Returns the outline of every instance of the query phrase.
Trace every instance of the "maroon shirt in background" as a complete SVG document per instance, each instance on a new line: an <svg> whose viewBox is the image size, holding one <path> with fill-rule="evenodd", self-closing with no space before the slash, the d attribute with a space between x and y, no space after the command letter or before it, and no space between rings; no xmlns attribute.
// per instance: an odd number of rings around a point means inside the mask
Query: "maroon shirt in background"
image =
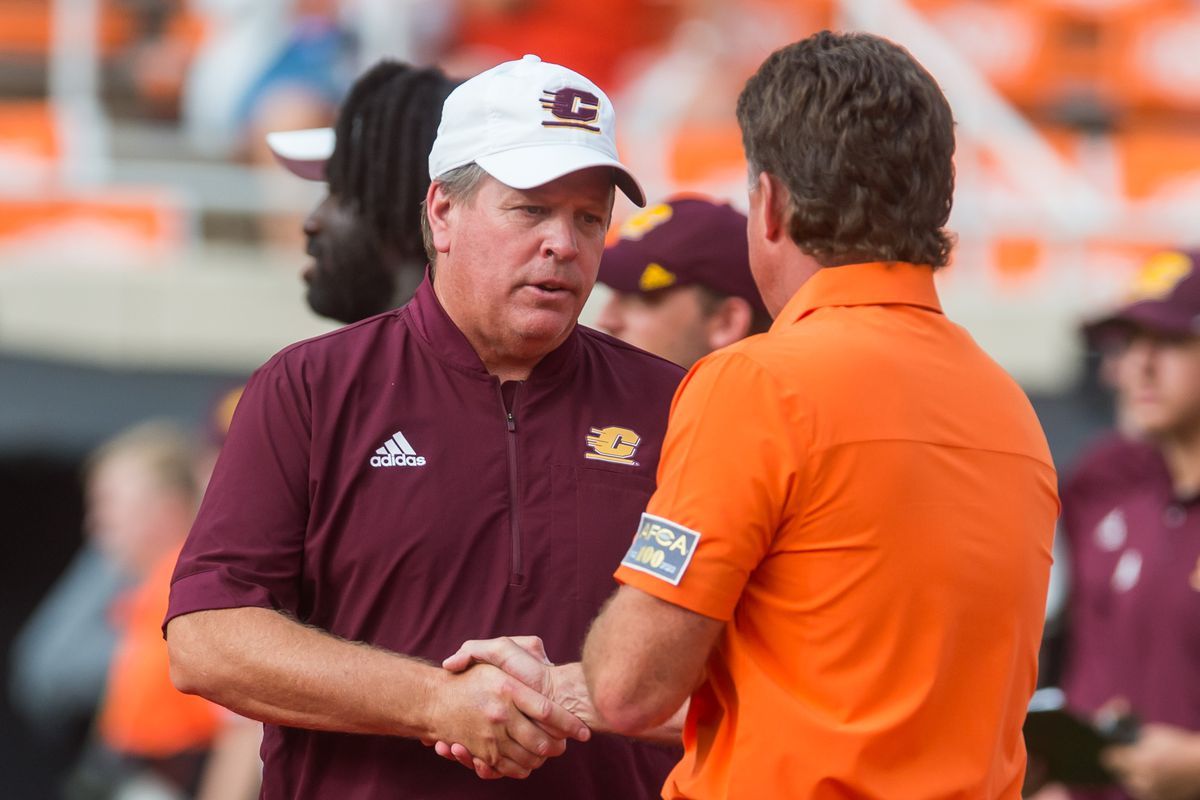
<svg viewBox="0 0 1200 800"><path fill-rule="evenodd" d="M1087 717L1115 697L1125 697L1143 722L1165 723L1200 732L1200 557L1200 498L1174 498L1170 478L1161 455L1153 446L1112 435L1086 452L1064 485L1062 527L1070 549L1070 599L1063 682L1069 706ZM1125 798L1125 793L1117 789L1077 794L1082 798Z"/></svg>
<svg viewBox="0 0 1200 800"><path fill-rule="evenodd" d="M518 634L539 634L555 662L577 661L588 624L616 585L611 576L651 495L671 398L683 372L680 367L580 326L522 382L502 389L440 306L427 279L409 305L283 350L255 373L246 388L205 498L174 575L167 619L198 610L251 606L278 609L339 636L439 662L466 640ZM264 798L656 798L679 751L609 736L573 744L525 780L483 781L414 740L264 726Z"/></svg>

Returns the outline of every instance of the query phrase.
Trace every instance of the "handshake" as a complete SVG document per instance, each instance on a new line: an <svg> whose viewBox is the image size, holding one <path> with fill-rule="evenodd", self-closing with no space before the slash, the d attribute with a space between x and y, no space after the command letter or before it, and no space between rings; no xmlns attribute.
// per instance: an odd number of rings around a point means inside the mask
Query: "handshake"
<svg viewBox="0 0 1200 800"><path fill-rule="evenodd" d="M481 779L525 778L548 759L565 753L567 738L586 742L594 731L604 731L590 699L580 662L555 666L546 656L543 643L538 636L516 636L465 642L458 651L443 661L444 678L431 699L434 732L420 738L441 756L473 770Z"/></svg>

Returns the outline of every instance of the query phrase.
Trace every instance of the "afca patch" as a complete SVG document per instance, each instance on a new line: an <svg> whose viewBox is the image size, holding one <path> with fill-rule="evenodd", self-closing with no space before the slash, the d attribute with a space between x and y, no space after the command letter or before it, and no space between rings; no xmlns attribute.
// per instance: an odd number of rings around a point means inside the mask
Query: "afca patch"
<svg viewBox="0 0 1200 800"><path fill-rule="evenodd" d="M622 560L622 565L654 576L674 585L678 585L690 563L700 538L699 533L660 517L643 512L639 527L630 548Z"/></svg>

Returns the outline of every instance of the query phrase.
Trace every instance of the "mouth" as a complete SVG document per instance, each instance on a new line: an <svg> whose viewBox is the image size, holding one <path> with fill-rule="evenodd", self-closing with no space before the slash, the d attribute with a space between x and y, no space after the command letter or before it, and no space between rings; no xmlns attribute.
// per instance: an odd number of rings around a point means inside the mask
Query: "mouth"
<svg viewBox="0 0 1200 800"><path fill-rule="evenodd" d="M559 298L569 296L573 294L573 288L566 282L554 280L549 280L543 282L528 284L524 287L532 290L541 296L549 298Z"/></svg>
<svg viewBox="0 0 1200 800"><path fill-rule="evenodd" d="M320 257L318 244L314 238L308 238L306 243L305 252L312 260L304 266L300 274L302 280L306 283L311 283L319 265Z"/></svg>

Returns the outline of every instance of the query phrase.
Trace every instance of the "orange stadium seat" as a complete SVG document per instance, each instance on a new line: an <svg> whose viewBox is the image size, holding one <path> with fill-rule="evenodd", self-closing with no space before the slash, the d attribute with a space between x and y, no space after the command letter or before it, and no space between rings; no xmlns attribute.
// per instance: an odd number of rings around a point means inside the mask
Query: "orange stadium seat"
<svg viewBox="0 0 1200 800"><path fill-rule="evenodd" d="M1197 41L1197 27L1181 28L1198 16L1194 6L1183 0L912 0L913 7L920 11L984 73L1000 91L1022 107L1040 109L1069 100L1087 98L1116 106L1131 89L1126 85L1130 80L1144 92L1144 66L1125 76L1145 48L1148 34L1170 42ZM1178 45L1171 49L1185 54L1175 59L1177 71L1196 72L1190 51ZM1200 78L1196 78L1191 88L1200 94ZM1179 91L1178 87L1166 87L1167 91Z"/></svg>
<svg viewBox="0 0 1200 800"><path fill-rule="evenodd" d="M52 17L51 0L0 0L0 55L42 56L50 49L52 37ZM100 0L98 28L100 54L108 55L130 43L136 32L135 19L130 11L114 0Z"/></svg>
<svg viewBox="0 0 1200 800"><path fill-rule="evenodd" d="M184 214L175 198L168 193L156 190L128 190L116 192L110 189L98 197L62 193L36 197L8 197L0 195L0 250L18 250L78 242L81 236L97 244L97 252L103 256L119 251L125 261L140 266L161 263L165 256L177 254L183 248L186 229Z"/></svg>
<svg viewBox="0 0 1200 800"><path fill-rule="evenodd" d="M1047 77L1055 67L1052 63L1055 56L1048 14L1040 7L1017 2L980 2L976 0L914 0L913 6L975 65L996 88L1017 103L1023 105L1034 105L1044 101L1047 93L1052 90Z"/></svg>
<svg viewBox="0 0 1200 800"><path fill-rule="evenodd" d="M708 123L695 123L676 131L671 144L668 174L671 180L678 185L700 184L729 173L745 173L745 166L740 129L735 122L721 123L716 121Z"/></svg>
<svg viewBox="0 0 1200 800"><path fill-rule="evenodd" d="M1116 27L1117 48L1114 57L1106 63L1104 78L1124 108L1135 113L1184 113L1200 117L1200 63L1196 51L1200 38L1200 6L1190 4L1182 8L1166 8L1150 14L1143 10L1127 14L1123 24Z"/></svg>
<svg viewBox="0 0 1200 800"><path fill-rule="evenodd" d="M57 158L60 152L60 136L52 109L48 103L39 101L0 102L0 158L24 157L49 161Z"/></svg>
<svg viewBox="0 0 1200 800"><path fill-rule="evenodd" d="M1164 193L1183 180L1200 181L1200 128L1132 130L1118 134L1116 138L1122 168L1123 188L1127 197L1134 201L1147 199Z"/></svg>

